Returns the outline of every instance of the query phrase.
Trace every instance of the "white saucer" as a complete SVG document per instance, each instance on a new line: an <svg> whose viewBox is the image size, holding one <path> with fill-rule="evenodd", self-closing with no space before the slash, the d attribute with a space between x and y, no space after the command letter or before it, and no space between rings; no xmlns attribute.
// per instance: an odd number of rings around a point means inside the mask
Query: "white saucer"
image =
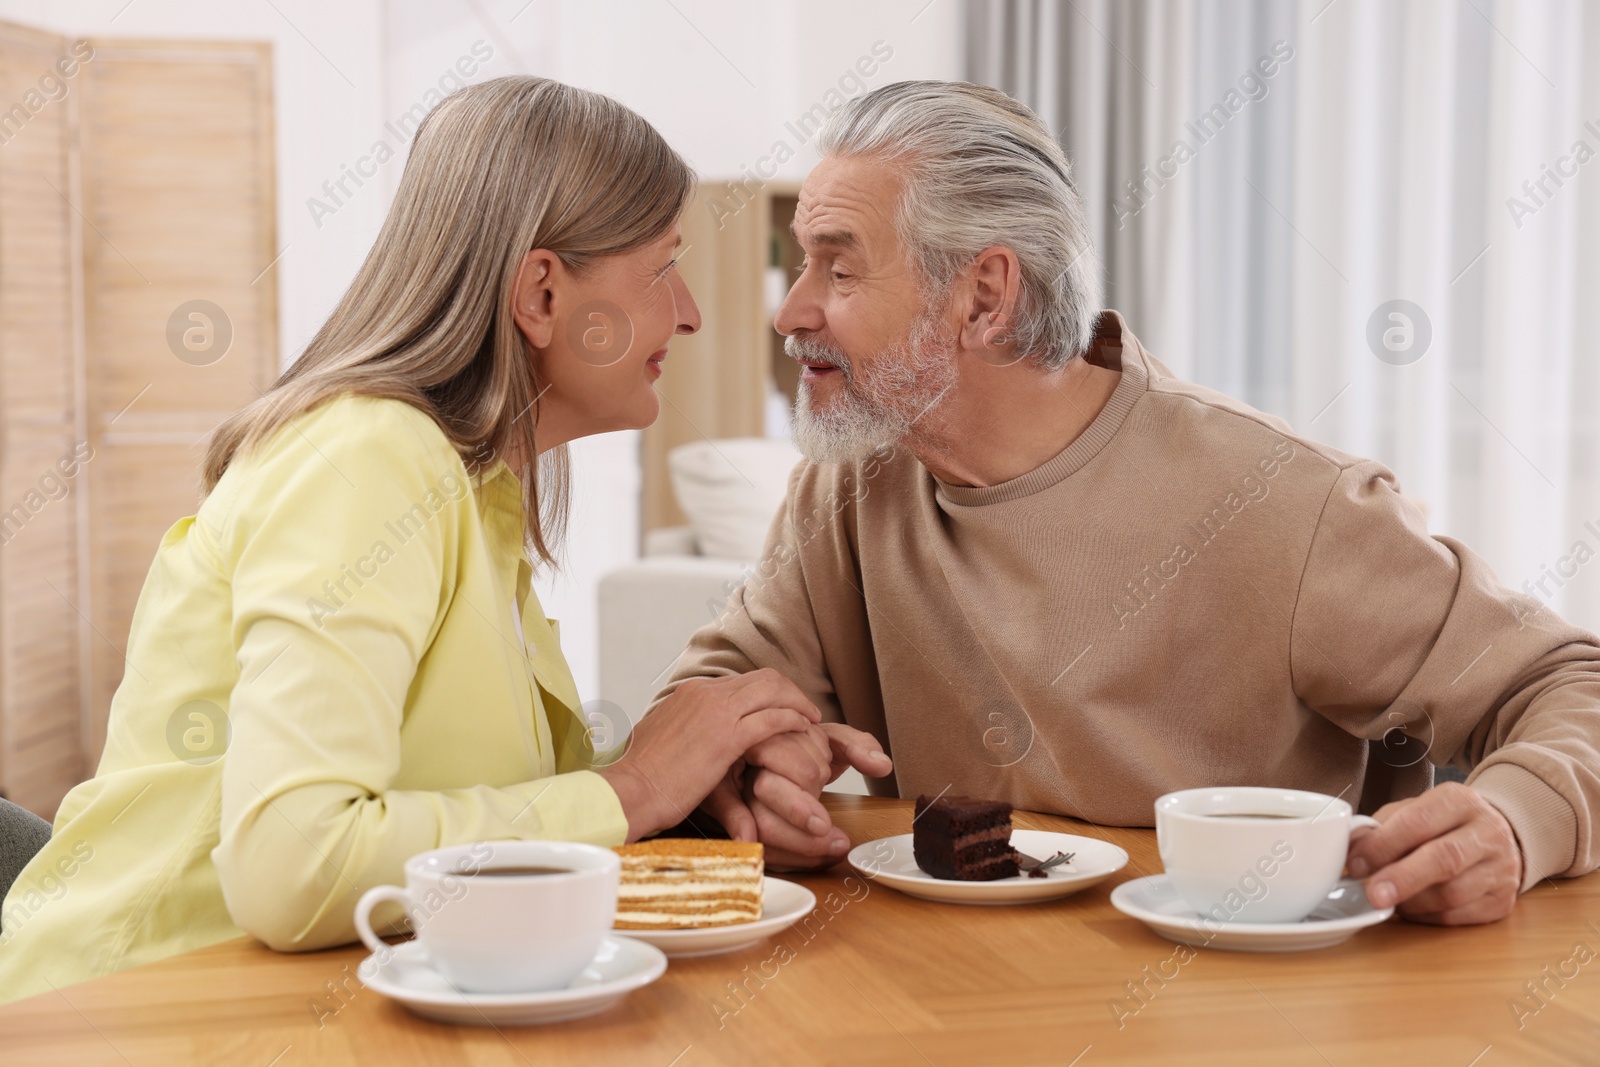
<svg viewBox="0 0 1600 1067"><path fill-rule="evenodd" d="M762 898L763 912L761 918L752 922L694 929L660 930L613 929L613 934L643 941L661 950L670 958L687 958L716 955L735 951L755 944L797 922L816 907L816 898L811 891L796 883L764 876Z"/></svg>
<svg viewBox="0 0 1600 1067"><path fill-rule="evenodd" d="M1375 909L1367 899L1360 880L1342 879L1310 915L1296 923L1219 923L1201 918L1178 894L1169 877L1163 874L1130 880L1114 888L1110 900L1118 910L1145 923L1155 932L1182 944L1235 951L1284 952L1330 947L1344 942L1362 928L1386 921L1393 914L1394 908Z"/></svg>
<svg viewBox="0 0 1600 1067"><path fill-rule="evenodd" d="M1102 881L1128 864L1128 854L1119 847L1099 839L1052 832L1015 829L1009 839L1013 848L1042 861L1057 852L1074 853L1072 862L1050 869L1042 879L1023 875L990 881L961 881L936 878L915 865L912 834L903 834L864 843L852 849L846 858L855 869L867 877L913 897L937 902L992 905L1026 903L1065 897Z"/></svg>
<svg viewBox="0 0 1600 1067"><path fill-rule="evenodd" d="M396 945L386 961L379 963L376 954L365 958L356 973L367 987L399 1001L418 1015L445 1022L474 1025L535 1025L588 1017L612 1007L630 992L654 981L666 971L667 958L655 947L629 939L609 937L602 941L598 955L568 988L546 992L498 994L463 993L430 967L418 943L412 940Z"/></svg>

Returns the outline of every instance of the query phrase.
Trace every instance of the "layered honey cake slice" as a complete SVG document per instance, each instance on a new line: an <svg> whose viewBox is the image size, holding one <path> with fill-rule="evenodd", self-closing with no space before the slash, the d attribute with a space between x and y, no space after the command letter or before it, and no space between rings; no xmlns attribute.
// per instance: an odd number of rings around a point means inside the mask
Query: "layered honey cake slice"
<svg viewBox="0 0 1600 1067"><path fill-rule="evenodd" d="M654 839L614 847L622 860L615 929L660 930L722 926L754 921L762 916L763 847L760 843L698 839Z"/></svg>

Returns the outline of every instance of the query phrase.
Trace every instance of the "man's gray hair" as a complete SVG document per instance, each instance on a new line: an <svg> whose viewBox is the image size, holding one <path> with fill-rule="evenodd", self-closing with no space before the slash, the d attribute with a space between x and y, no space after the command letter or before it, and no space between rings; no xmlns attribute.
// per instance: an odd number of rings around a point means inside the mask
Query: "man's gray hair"
<svg viewBox="0 0 1600 1067"><path fill-rule="evenodd" d="M902 81L873 90L835 113L817 138L823 156L878 156L904 163L907 184L896 214L897 230L925 281L937 295L988 246L1010 247L1020 262L1021 294L1008 333L1016 340L1018 352L1048 369L1057 369L1088 349L1100 308L1099 264L1091 246L1083 204L1072 182L1070 165L1058 143L1030 109L996 89L964 82Z"/></svg>

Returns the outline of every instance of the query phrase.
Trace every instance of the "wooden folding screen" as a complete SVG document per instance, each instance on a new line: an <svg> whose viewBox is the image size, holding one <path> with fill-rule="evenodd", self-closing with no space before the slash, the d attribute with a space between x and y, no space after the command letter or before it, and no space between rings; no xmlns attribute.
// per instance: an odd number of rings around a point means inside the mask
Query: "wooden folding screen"
<svg viewBox="0 0 1600 1067"><path fill-rule="evenodd" d="M0 546L0 789L11 799L48 817L67 789L95 770L110 700L127 667L124 658L133 608L162 533L199 502L198 471L205 437L218 420L265 389L277 374L275 209L271 55L268 45L190 41L70 40L0 23L0 102L24 98L62 55L80 58L59 100L49 100L11 135L0 112L0 509L22 501L27 522ZM64 456L78 459L63 496L31 512L28 493Z"/></svg>

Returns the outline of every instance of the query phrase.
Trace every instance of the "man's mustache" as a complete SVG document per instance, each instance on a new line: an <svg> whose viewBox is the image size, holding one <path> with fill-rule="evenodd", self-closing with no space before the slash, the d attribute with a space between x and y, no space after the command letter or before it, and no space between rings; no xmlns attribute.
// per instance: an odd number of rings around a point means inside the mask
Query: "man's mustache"
<svg viewBox="0 0 1600 1067"><path fill-rule="evenodd" d="M796 361L832 366L843 372L848 380L851 376L852 368L849 359L842 351L814 338L803 338L796 335L791 335L785 339L785 354Z"/></svg>

